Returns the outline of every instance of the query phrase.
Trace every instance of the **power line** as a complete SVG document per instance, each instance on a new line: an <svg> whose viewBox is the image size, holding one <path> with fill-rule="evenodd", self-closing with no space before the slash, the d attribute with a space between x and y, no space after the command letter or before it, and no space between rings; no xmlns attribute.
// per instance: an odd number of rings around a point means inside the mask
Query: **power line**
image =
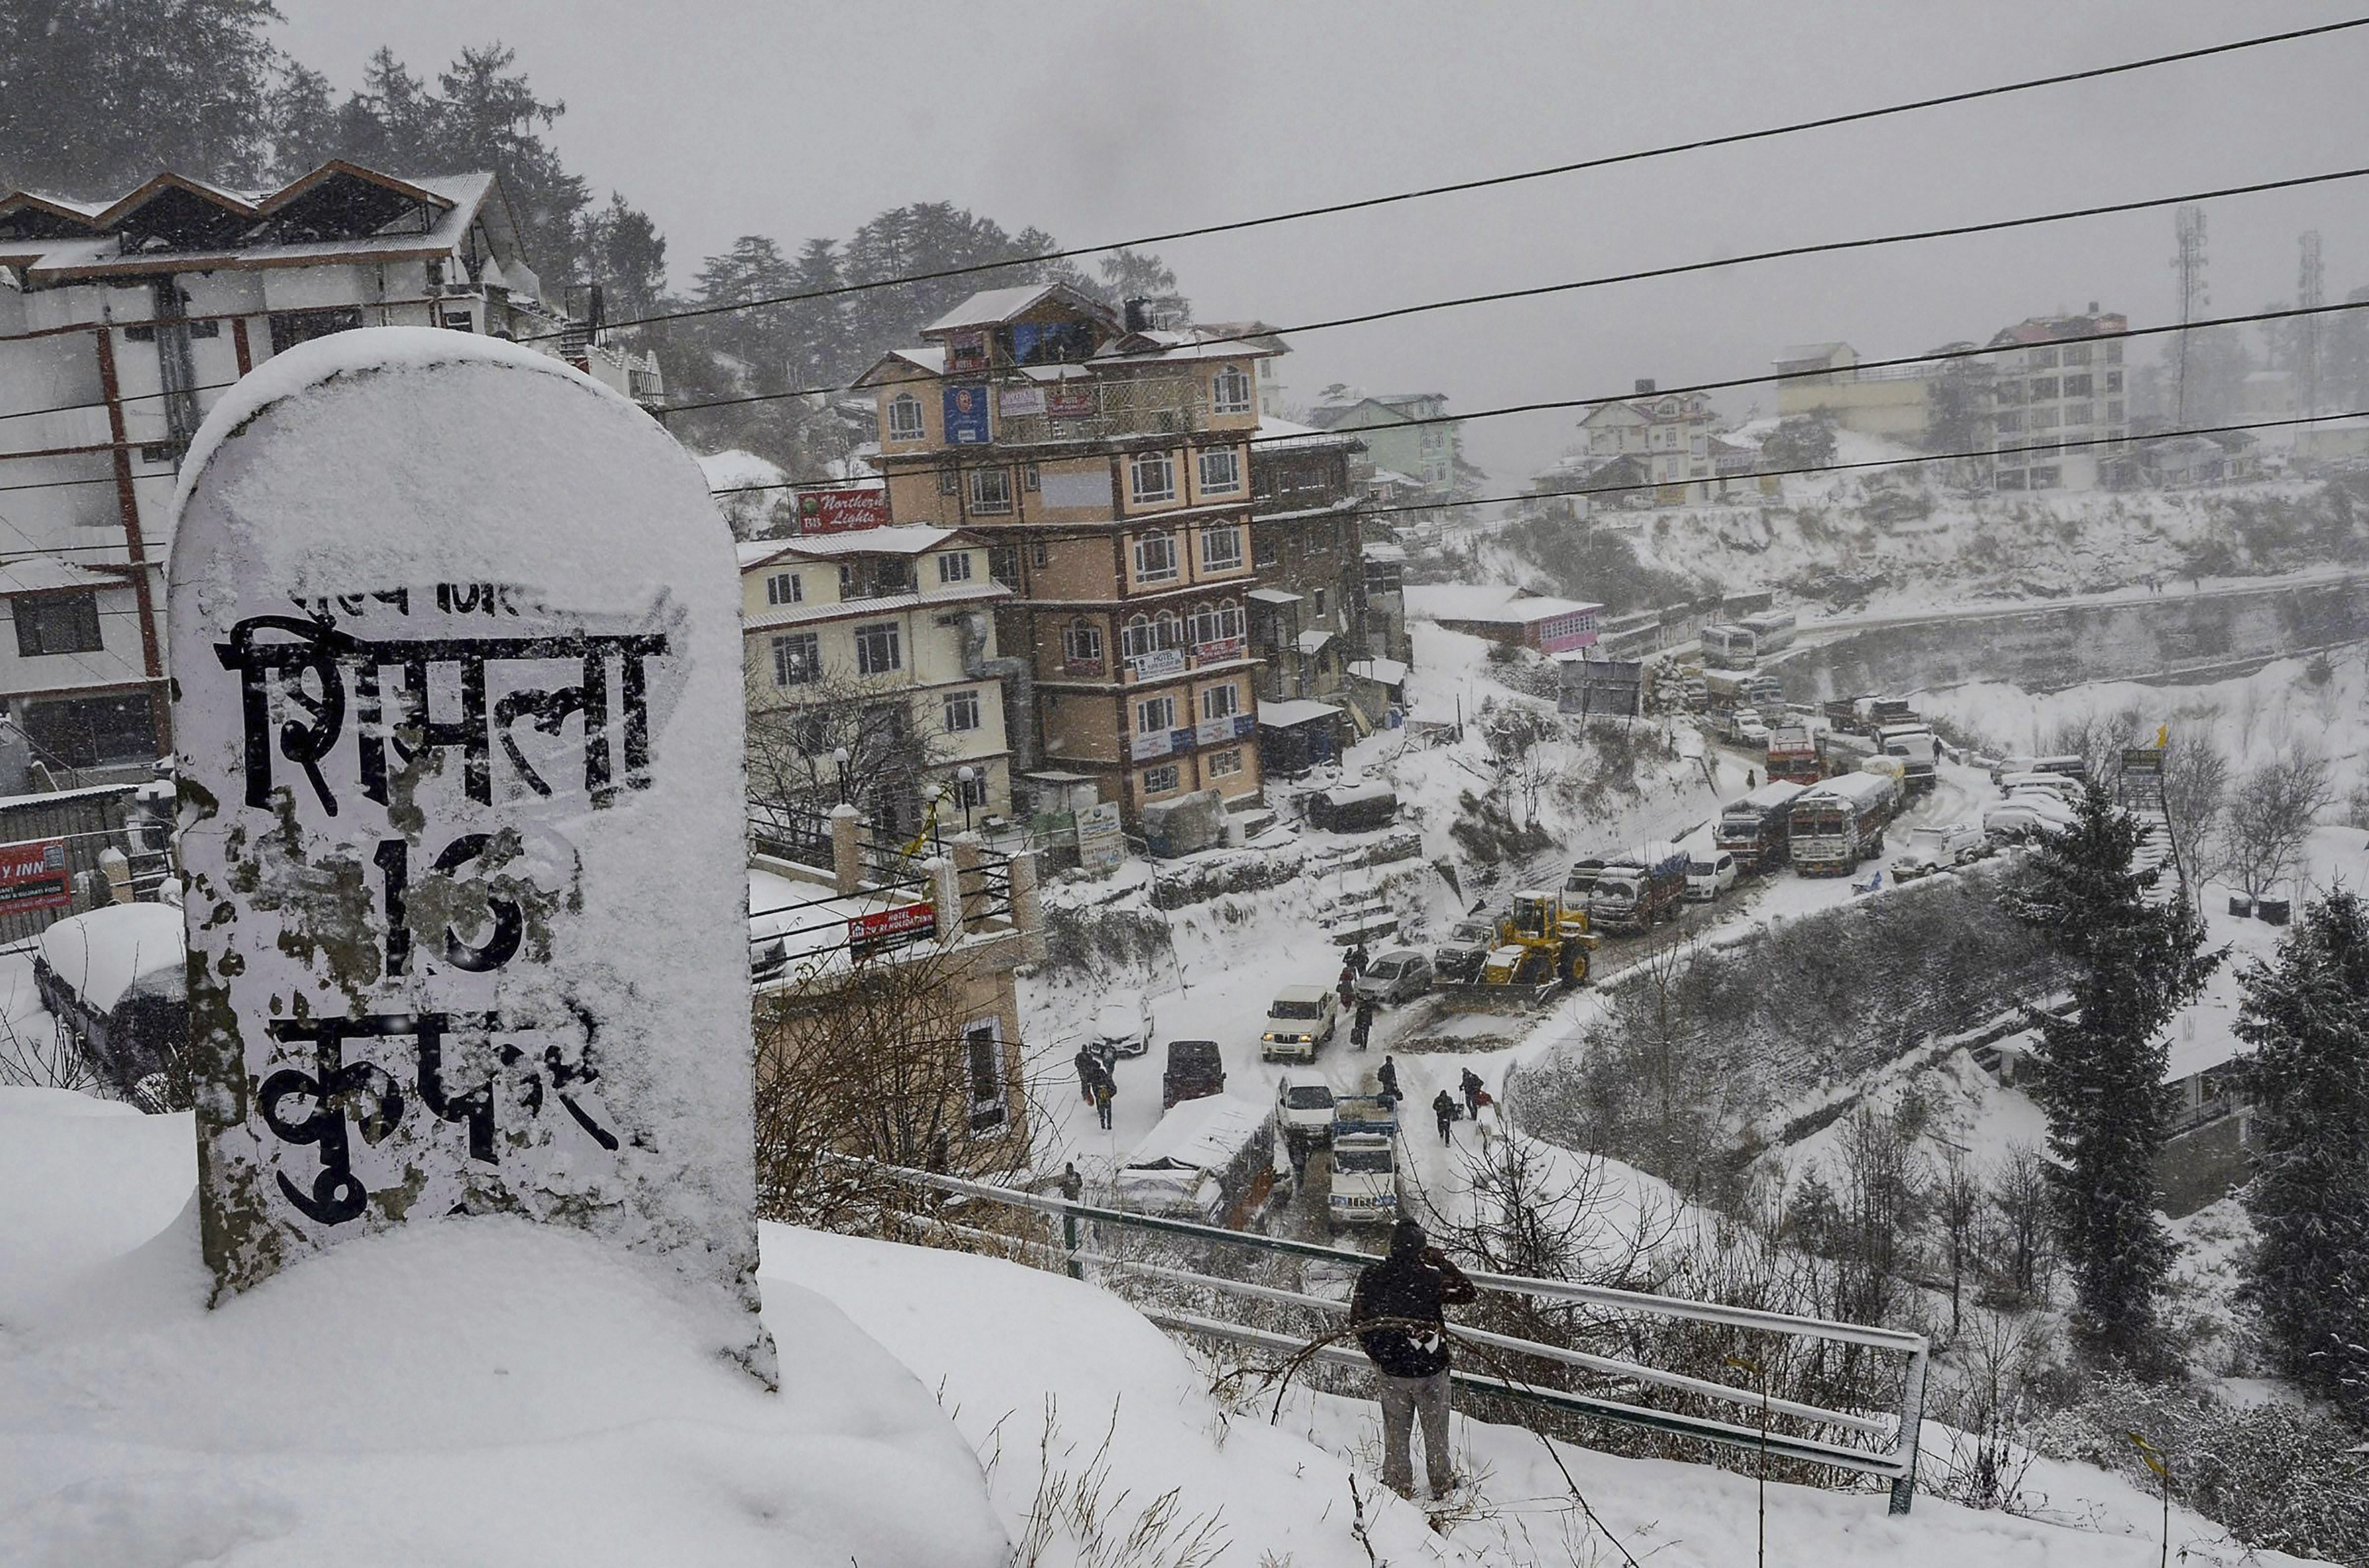
<svg viewBox="0 0 2369 1568"><path fill-rule="evenodd" d="M2359 178L2369 175L2369 165L2172 197L2157 198L1889 234L1815 243L1549 284L1464 296L1203 340L1193 346L1198 349L1227 343L1249 344L1261 337L1296 335L1479 304L1496 303L1812 256L1999 232ZM810 388L675 405L659 410L659 415L807 396L830 395L857 390L851 385ZM899 384L976 380L979 372L938 371L910 377Z"/></svg>
<svg viewBox="0 0 2369 1568"><path fill-rule="evenodd" d="M2369 309L2369 299L2308 307L2295 307L2117 331L2071 335L2051 340L2050 347L2113 342L2229 326L2305 318ZM1539 401L1461 413L1407 418L1390 428L1457 424L1519 415L1589 408L1630 400L1635 393L1615 393L1586 397ZM1657 388L1654 396L1683 395L1829 377L1836 372L1827 368L1774 371ZM1981 347L1857 362L1852 369L1864 371L1984 358L2020 346L2006 348ZM99 543L34 548L23 552L0 551L0 568L24 559L40 559L77 552L120 551L120 543ZM711 490L716 495L845 486L848 479L778 482ZM0 486L0 493L114 483L112 474ZM957 473L995 463L957 460L951 463L899 468L898 474L912 476ZM1254 446L1307 439L1305 435L1251 436L1244 444ZM150 539L143 544L162 550L169 541Z"/></svg>
<svg viewBox="0 0 2369 1568"><path fill-rule="evenodd" d="M2115 342L2239 324L2326 315L2331 312L2369 309L2369 300L2308 307L2293 307L2207 320L2052 338L2045 347ZM1454 424L1519 415L1591 408L1634 399L1640 395L1632 392L1578 398L1547 400L1494 407L1459 414L1410 417L1387 427L1396 429ZM1653 397L1685 395L1803 380L1825 380L1837 373L1829 368L1766 371L1745 376L1656 388ZM2005 347L1981 347L1857 362L1850 370L1873 370L1985 358L2027 346L2011 345ZM837 488L850 483L843 479L784 482L720 488L710 493L720 495L787 489ZM898 477L953 473L998 465L988 456L990 447L978 460L901 467L894 471ZM1286 444L1309 438L1305 433L1250 437L1245 445Z"/></svg>
<svg viewBox="0 0 2369 1568"><path fill-rule="evenodd" d="M1595 157L1525 171L1482 177L1104 243L886 278L661 312L605 324L618 329L844 296L893 287L995 272L1116 251L1231 233L1505 186L1847 125L2043 88L2099 79L2271 45L2333 34L2369 25L2367 17L2109 64L1750 130Z"/></svg>

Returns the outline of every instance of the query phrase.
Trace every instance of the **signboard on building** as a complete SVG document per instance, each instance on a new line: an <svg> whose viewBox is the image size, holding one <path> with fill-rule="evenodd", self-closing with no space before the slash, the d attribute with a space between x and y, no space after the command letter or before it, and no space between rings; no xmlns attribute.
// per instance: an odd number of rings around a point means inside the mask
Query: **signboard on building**
<svg viewBox="0 0 2369 1568"><path fill-rule="evenodd" d="M724 1309L699 1316L706 1344L771 1382L774 1355L757 1313L738 608L730 540L695 465L651 418L557 361L499 341L422 328L338 333L292 348L221 400L183 461L189 487L175 518L170 620L182 808L201 1238L219 1299L349 1240L433 1218L498 1215L569 1228Z"/></svg>
<svg viewBox="0 0 2369 1568"><path fill-rule="evenodd" d="M1596 642L1596 619L1592 612L1574 612L1548 619L1538 623L1535 635L1537 646L1541 653L1551 654L1574 652Z"/></svg>
<svg viewBox="0 0 2369 1568"><path fill-rule="evenodd" d="M998 406L1001 415L1008 416L1040 415L1046 413L1046 397L1043 388L1035 386L1006 387L999 394Z"/></svg>
<svg viewBox="0 0 2369 1568"><path fill-rule="evenodd" d="M70 907L73 895L64 839L49 838L0 846L0 915L12 915Z"/></svg>
<svg viewBox="0 0 2369 1568"><path fill-rule="evenodd" d="M797 531L803 535L830 534L888 526L891 518L886 487L865 487L801 492L797 500Z"/></svg>
<svg viewBox="0 0 2369 1568"><path fill-rule="evenodd" d="M983 384L946 384L942 390L944 437L949 446L987 445L990 440L988 390Z"/></svg>
<svg viewBox="0 0 2369 1568"><path fill-rule="evenodd" d="M1090 418L1097 412L1095 390L1090 381L1072 385L1056 385L1047 391L1047 412L1055 418Z"/></svg>
<svg viewBox="0 0 2369 1568"><path fill-rule="evenodd" d="M934 903L924 900L856 916L848 921L851 954L859 958L926 940L936 933L936 909Z"/></svg>
<svg viewBox="0 0 2369 1568"><path fill-rule="evenodd" d="M1173 732L1168 729L1150 732L1139 732L1131 736L1129 742L1129 756L1132 760L1142 761L1167 756L1173 748Z"/></svg>
<svg viewBox="0 0 2369 1568"><path fill-rule="evenodd" d="M985 330L970 329L952 332L945 335L946 368L950 372L966 373L985 370L989 365L989 339Z"/></svg>
<svg viewBox="0 0 2369 1568"><path fill-rule="evenodd" d="M1183 674L1185 668L1184 653L1181 648L1153 649L1127 658L1127 666L1139 681L1162 678Z"/></svg>
<svg viewBox="0 0 2369 1568"><path fill-rule="evenodd" d="M1093 874L1104 874L1115 869L1126 859L1127 850L1123 832L1121 808L1117 802L1101 802L1082 808L1075 813L1077 843L1082 868Z"/></svg>
<svg viewBox="0 0 2369 1568"><path fill-rule="evenodd" d="M1196 659L1203 664L1239 658L1242 653L1243 640L1239 635L1196 643L1193 650Z"/></svg>

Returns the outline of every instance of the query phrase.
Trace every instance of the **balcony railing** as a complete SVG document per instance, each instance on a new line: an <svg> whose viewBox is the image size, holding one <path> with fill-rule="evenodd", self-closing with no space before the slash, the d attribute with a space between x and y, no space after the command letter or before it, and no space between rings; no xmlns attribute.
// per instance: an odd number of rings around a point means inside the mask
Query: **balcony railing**
<svg viewBox="0 0 2369 1568"><path fill-rule="evenodd" d="M999 391L998 439L1012 444L1100 439L1147 435L1188 433L1207 427L1209 403L1197 378L1178 377L1096 379L1048 384L1007 382ZM1035 393L1045 408L1043 413L1011 413L1003 400L1016 393Z"/></svg>

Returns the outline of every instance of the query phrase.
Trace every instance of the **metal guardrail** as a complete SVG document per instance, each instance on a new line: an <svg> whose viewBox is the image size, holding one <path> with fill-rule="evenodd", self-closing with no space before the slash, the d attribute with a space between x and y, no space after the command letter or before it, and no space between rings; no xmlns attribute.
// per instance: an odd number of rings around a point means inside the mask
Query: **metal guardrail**
<svg viewBox="0 0 2369 1568"><path fill-rule="evenodd" d="M1836 1468L1890 1481L1890 1513L1907 1514L1913 1499L1929 1347L1924 1335L1904 1331L1565 1281L1468 1270L1467 1278L1482 1290L1794 1337L1826 1340L1906 1357L1901 1407L1894 1420L1784 1400L1641 1364L1460 1327L1456 1335L1508 1351L1889 1440L1883 1451L1870 1451L1710 1418L1472 1373L1454 1372L1452 1381L1470 1390L1591 1417ZM1346 1302L1113 1256L1082 1248L1077 1226L1083 1221L1362 1267L1380 1260L1368 1253L1116 1210L902 1167L874 1165L875 1170L910 1184L1060 1219L1065 1228L1062 1245L981 1232L937 1219L929 1222L1055 1256L1077 1278L1085 1263L1169 1278L1246 1298L1338 1313ZM1145 1310L1146 1317L1169 1328L1295 1354L1303 1343L1269 1330L1164 1310ZM1340 1365L1365 1366L1363 1354L1333 1346L1316 1352L1317 1358Z"/></svg>

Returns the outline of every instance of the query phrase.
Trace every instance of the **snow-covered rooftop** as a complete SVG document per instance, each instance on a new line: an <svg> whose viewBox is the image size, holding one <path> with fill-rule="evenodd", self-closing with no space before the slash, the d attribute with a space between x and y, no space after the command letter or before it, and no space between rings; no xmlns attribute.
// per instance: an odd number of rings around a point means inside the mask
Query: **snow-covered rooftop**
<svg viewBox="0 0 2369 1568"><path fill-rule="evenodd" d="M788 553L812 557L873 554L913 556L942 547L950 541L972 542L957 529L919 524L893 525L833 533L804 535L781 542Z"/></svg>
<svg viewBox="0 0 2369 1568"><path fill-rule="evenodd" d="M1286 728L1319 721L1334 721L1340 718L1342 710L1332 705L1311 699L1261 700L1258 704L1258 722L1264 726Z"/></svg>
<svg viewBox="0 0 2369 1568"><path fill-rule="evenodd" d="M1264 1103L1220 1094L1187 1101L1169 1111L1122 1165L1127 1169L1182 1168L1206 1171L1222 1168L1266 1128L1268 1110Z"/></svg>
<svg viewBox="0 0 2369 1568"><path fill-rule="evenodd" d="M1565 615L1602 611L1603 605L1545 596L1525 596L1519 588L1505 584L1428 584L1409 585L1405 591L1409 616L1415 619L1490 621L1527 624Z"/></svg>

